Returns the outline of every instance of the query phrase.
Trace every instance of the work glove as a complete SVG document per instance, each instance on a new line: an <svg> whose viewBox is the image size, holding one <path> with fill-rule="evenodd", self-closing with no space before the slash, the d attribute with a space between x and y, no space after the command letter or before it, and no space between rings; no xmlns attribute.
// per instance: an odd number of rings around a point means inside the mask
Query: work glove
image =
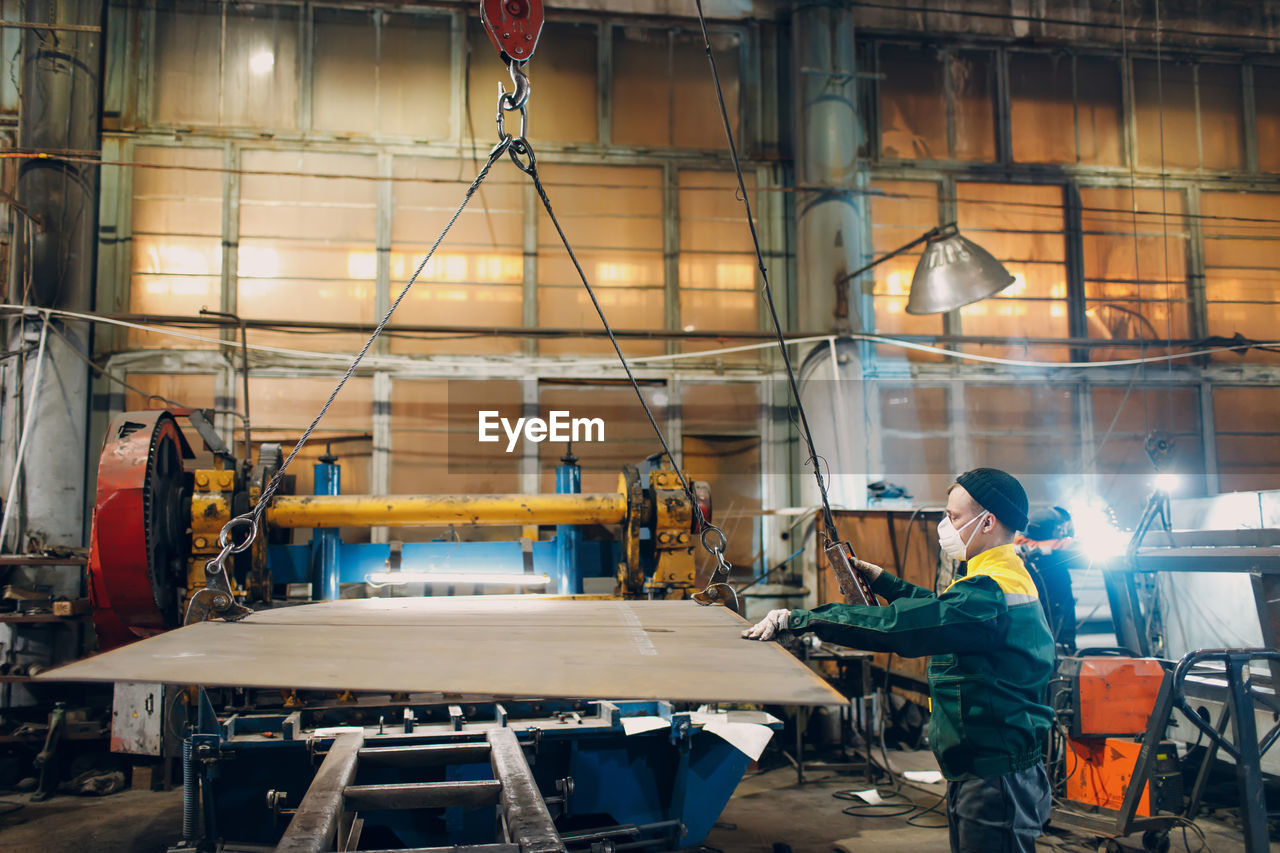
<svg viewBox="0 0 1280 853"><path fill-rule="evenodd" d="M884 571L882 567L856 558L855 563L856 569L861 572L869 583L873 583Z"/></svg>
<svg viewBox="0 0 1280 853"><path fill-rule="evenodd" d="M768 613L765 618L752 627L743 631L741 635L743 638L764 641L772 640L781 632L787 630L791 613L790 609L776 609Z"/></svg>

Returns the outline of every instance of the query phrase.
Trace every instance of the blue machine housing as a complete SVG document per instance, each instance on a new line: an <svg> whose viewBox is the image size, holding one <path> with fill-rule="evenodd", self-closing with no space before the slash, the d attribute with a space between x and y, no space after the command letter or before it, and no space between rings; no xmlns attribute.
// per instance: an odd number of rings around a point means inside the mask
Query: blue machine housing
<svg viewBox="0 0 1280 853"><path fill-rule="evenodd" d="M584 578L613 578L622 552L617 542L586 539L580 526L558 525L553 539L536 541L478 542L443 541L404 543L400 550L401 567L463 573L472 568L491 573L538 573L550 577L546 592L563 594L581 594ZM309 542L300 544L273 544L268 547L268 564L274 584L311 583L315 600L338 600L341 583L364 583L370 574L387 570L391 556L390 544L352 544L343 542L336 528L315 528ZM341 495L341 468L335 457L326 455L314 467L314 495ZM575 494L581 493L581 472L575 461L556 467L556 493Z"/></svg>
<svg viewBox="0 0 1280 853"><path fill-rule="evenodd" d="M335 733L325 726L360 725L366 747L481 742L492 727L509 727L525 745L531 770L564 840L572 848L576 837L608 838L637 845L634 849L667 850L698 845L705 839L751 761L749 757L666 702L544 701L389 707L333 707L283 713L238 715L216 722L205 698L199 734L193 736L201 761L205 839L219 838L228 842L272 844L278 841L290 817L280 810L297 807ZM454 807L430 811L363 811L362 848L431 847L493 843L496 806L467 809ZM485 780L494 778L488 762L427 767L360 766L355 785ZM627 736L621 723L625 717L661 717L668 726ZM272 807L267 792L284 792Z"/></svg>

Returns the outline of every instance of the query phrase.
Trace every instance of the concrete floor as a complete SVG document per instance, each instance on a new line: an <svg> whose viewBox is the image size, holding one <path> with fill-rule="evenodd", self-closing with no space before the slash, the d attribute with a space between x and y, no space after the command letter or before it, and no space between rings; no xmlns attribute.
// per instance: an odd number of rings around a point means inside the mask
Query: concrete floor
<svg viewBox="0 0 1280 853"><path fill-rule="evenodd" d="M930 853L949 850L947 829L915 827L906 822L909 816L872 818L847 816L841 811L854 803L833 798L835 792L870 788L862 775L806 775L806 784L798 787L794 770L786 767L744 779L705 844L724 853L773 853L775 844L786 844L793 853L819 853L873 851L877 853ZM1241 834L1217 822L1202 820L1196 822L1208 839L1203 853L1244 853ZM1098 838L1055 832L1039 840L1038 847L1044 850L1097 851ZM901 789L910 802L925 809L935 804L945 787L938 785L934 794L911 787ZM1196 835L1188 833L1189 848L1183 844L1181 831L1173 836L1172 852L1202 851ZM918 818L921 823L944 826L943 816L931 814ZM1141 851L1140 838L1120 841L1123 849ZM880 785L877 789L883 794L890 786ZM896 797L891 803L906 803Z"/></svg>
<svg viewBox="0 0 1280 853"><path fill-rule="evenodd" d="M159 853L181 838L182 797L180 788L166 792L131 790L100 798L57 795L47 801L36 803L29 802L27 794L0 795L0 803L19 802L26 804L22 809L6 814L7 807L0 804L0 849L9 853L31 853L51 851L72 851L76 853Z"/></svg>
<svg viewBox="0 0 1280 853"><path fill-rule="evenodd" d="M786 844L793 853L820 853L870 851L877 853L927 853L947 850L947 830L910 827L903 817L866 818L846 816L841 810L852 803L832 798L836 791L868 788L862 776L809 777L804 786L797 786L795 772L786 767L745 778L706 843L706 849L730 853L774 853L774 844ZM0 795L0 802L24 802L23 808L0 816L0 850L10 853L69 851L76 853L159 853L181 836L181 791L157 792L131 790L103 798L59 796L42 803L28 803L26 794ZM1198 823L1206 833L1210 853L1243 853L1240 834L1220 824L1203 820ZM1096 838L1053 834L1039 843L1044 850L1096 851ZM912 801L927 808L938 800L936 795L906 787ZM1174 836L1173 851L1185 851L1180 832ZM1126 849L1141 850L1137 838L1123 844ZM1190 852L1201 849L1198 840L1190 834ZM922 821L941 824L938 814L929 814Z"/></svg>

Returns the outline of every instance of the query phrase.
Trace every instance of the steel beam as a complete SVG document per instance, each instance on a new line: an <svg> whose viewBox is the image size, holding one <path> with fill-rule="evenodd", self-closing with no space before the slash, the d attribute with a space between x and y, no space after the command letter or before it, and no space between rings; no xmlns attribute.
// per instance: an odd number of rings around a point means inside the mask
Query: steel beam
<svg viewBox="0 0 1280 853"><path fill-rule="evenodd" d="M1280 546L1245 546L1241 547L1195 547L1139 548L1132 560L1132 570L1140 572L1241 572L1271 575L1280 574Z"/></svg>
<svg viewBox="0 0 1280 853"><path fill-rule="evenodd" d="M522 853L563 853L566 848L555 827L543 798L535 782L521 747L512 729L502 728L488 732L486 738L492 749L490 758L495 777L501 782L501 799L502 815L509 837L518 844Z"/></svg>
<svg viewBox="0 0 1280 853"><path fill-rule="evenodd" d="M347 786L343 792L347 807L354 811L375 810L409 810L442 808L458 806L467 807L496 805L502 785L492 780L458 782L417 783Z"/></svg>
<svg viewBox="0 0 1280 853"><path fill-rule="evenodd" d="M289 825L276 848L276 853L323 853L334 849L341 814L344 810L343 794L354 778L363 737L360 733L345 733L337 736Z"/></svg>
<svg viewBox="0 0 1280 853"><path fill-rule="evenodd" d="M1268 648L1280 648L1280 575L1272 574L1252 574L1250 578L1260 625L1262 632L1263 645ZM1273 688L1280 689L1280 665L1273 661L1268 661Z"/></svg>
<svg viewBox="0 0 1280 853"><path fill-rule="evenodd" d="M360 761L373 765L400 767L427 767L454 764L474 763L488 761L491 747L486 743L461 743L459 744L439 744L365 748L360 750Z"/></svg>
<svg viewBox="0 0 1280 853"><path fill-rule="evenodd" d="M1272 528L1263 529L1201 530L1185 530L1163 531L1158 529L1150 531L1147 535L1150 540L1143 543L1144 547L1157 550L1161 547L1159 543L1176 548L1206 547L1236 549L1263 546L1280 546L1280 530Z"/></svg>
<svg viewBox="0 0 1280 853"><path fill-rule="evenodd" d="M626 497L621 494L585 494L571 495L549 494L507 495L442 495L400 496L343 495L278 496L266 513L269 524L281 528L396 526L418 526L460 524L487 525L564 524L620 524L626 515Z"/></svg>

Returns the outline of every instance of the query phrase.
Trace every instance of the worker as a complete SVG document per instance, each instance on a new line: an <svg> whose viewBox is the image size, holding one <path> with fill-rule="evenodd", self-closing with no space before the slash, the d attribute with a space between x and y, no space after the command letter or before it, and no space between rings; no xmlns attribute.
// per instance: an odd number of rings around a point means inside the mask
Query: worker
<svg viewBox="0 0 1280 853"><path fill-rule="evenodd" d="M1032 851L1050 812L1050 789L1041 754L1053 716L1045 696L1054 663L1054 645L1032 580L1012 545L1015 533L1027 526L1028 498L1018 479L998 469L980 468L961 474L949 490L945 514L938 526L940 549L957 561L967 561L967 570L940 595L897 578L878 566L861 561L856 565L887 606L829 604L813 609L774 610L742 637L768 641L783 631L815 633L823 640L865 650L896 653L905 657L931 656L928 669L930 704L929 741L946 780L950 848L952 852Z"/></svg>
<svg viewBox="0 0 1280 853"><path fill-rule="evenodd" d="M1055 506L1039 510L1031 514L1025 535L1019 535L1015 541L1021 556L1036 586L1040 601L1057 648L1063 654L1074 654L1076 647L1076 601L1073 594L1071 571L1087 569L1087 560L1074 537L1073 521L1069 512L1064 508Z"/></svg>

